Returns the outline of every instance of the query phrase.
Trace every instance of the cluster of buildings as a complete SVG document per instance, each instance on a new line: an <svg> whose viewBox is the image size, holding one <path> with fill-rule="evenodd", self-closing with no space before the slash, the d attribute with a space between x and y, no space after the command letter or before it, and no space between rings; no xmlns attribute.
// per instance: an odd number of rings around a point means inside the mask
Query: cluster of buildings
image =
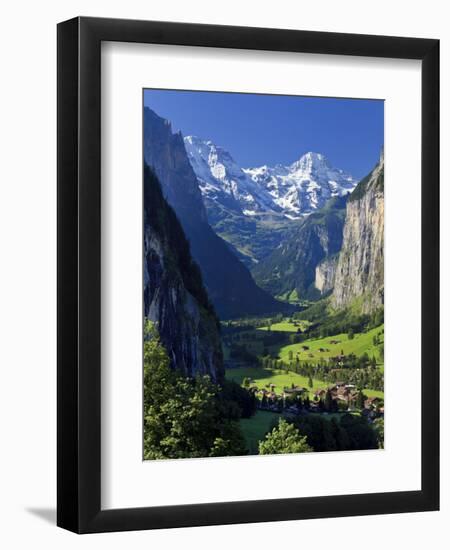
<svg viewBox="0 0 450 550"><path fill-rule="evenodd" d="M314 392L314 399L309 402L309 389L301 386L293 386L289 388L284 388L281 394L275 393L275 385L271 384L267 388L255 390L260 402L260 408L279 412L282 411L294 414L301 414L305 408L305 401L307 398L309 412L325 412L324 404L327 400L335 403L335 410L351 410L360 409L362 414L370 420L384 415L384 405L383 400L378 397L372 397L366 398L362 404L361 401L360 392L355 385L342 382L336 382L335 384L324 389L319 389ZM302 406L297 406L301 399Z"/></svg>

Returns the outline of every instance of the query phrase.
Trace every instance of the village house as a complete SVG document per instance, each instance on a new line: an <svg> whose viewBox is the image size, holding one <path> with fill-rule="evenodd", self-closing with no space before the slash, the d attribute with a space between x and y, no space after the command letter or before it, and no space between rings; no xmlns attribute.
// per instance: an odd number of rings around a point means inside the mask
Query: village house
<svg viewBox="0 0 450 550"><path fill-rule="evenodd" d="M314 396L318 398L319 400L324 398L326 394L326 390L324 389L319 389L314 392Z"/></svg>
<svg viewBox="0 0 450 550"><path fill-rule="evenodd" d="M369 397L369 398L365 400L364 405L365 408L368 409L376 410L378 405L380 404L382 400L378 397Z"/></svg>
<svg viewBox="0 0 450 550"><path fill-rule="evenodd" d="M346 403L350 406L355 400L358 394L359 393L354 385L350 384L346 384L343 382L337 382L333 385L329 386L327 390L323 389L318 389L314 394L315 398L319 400L319 401L325 399L328 390L329 391L333 400L342 401Z"/></svg>

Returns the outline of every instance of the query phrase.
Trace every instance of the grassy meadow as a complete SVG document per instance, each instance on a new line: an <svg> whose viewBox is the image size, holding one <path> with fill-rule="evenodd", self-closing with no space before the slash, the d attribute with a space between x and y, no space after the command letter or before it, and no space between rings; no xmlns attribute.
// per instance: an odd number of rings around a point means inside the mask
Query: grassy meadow
<svg viewBox="0 0 450 550"><path fill-rule="evenodd" d="M319 379L324 370L318 369L317 378L312 375L312 387L309 387L311 381L305 372L299 373L299 365L307 369L317 369L317 366L330 364L329 358L354 356L358 358L367 354L370 360L375 357L377 369L382 373L384 369L382 350L384 343L384 325L360 332L340 333L325 337L308 337L308 331L312 329L311 321L288 318L262 319L237 320L227 325L228 331L224 340L224 355L230 366L226 370L226 378L235 382L242 386L245 379L250 380L250 385L261 389L271 389L280 397L285 388L295 386L307 388L311 402L317 390L326 389L334 384L328 380ZM253 417L240 419L240 427L250 454L258 453L258 444L275 425L283 413L272 410L264 410L258 409ZM363 386L363 392L368 397L377 397L384 400L384 392ZM252 356L246 358L233 356L231 350L233 349L243 349ZM323 412L324 418L341 418L343 412L337 413ZM360 415L359 411L352 410L351 414ZM266 362L267 356L272 359Z"/></svg>
<svg viewBox="0 0 450 550"><path fill-rule="evenodd" d="M273 383L275 393L281 393L285 387L290 387L294 385L309 389L310 399L313 399L315 390L326 388L331 384L321 380L313 379L313 388L308 388L308 378L294 372L286 372L282 370L274 369L268 369L260 367L241 367L243 368L229 369L226 372L226 378L241 384L245 378L251 378L252 385L256 385L259 389L265 388ZM364 389L364 393L369 397L377 397L384 398L384 392L368 389Z"/></svg>
<svg viewBox="0 0 450 550"><path fill-rule="evenodd" d="M240 426L248 449L251 454L257 454L258 448L258 444L273 427L277 425L279 420L283 416L279 413L271 412L269 411L257 410L254 416L250 418L245 418L240 420Z"/></svg>
<svg viewBox="0 0 450 550"><path fill-rule="evenodd" d="M305 320L300 320L292 322L287 320L281 321L283 322L275 323L270 325L270 331L280 332L285 332L294 333L303 332L309 327L311 323ZM269 331L269 324L268 326L260 327L256 330Z"/></svg>
<svg viewBox="0 0 450 550"><path fill-rule="evenodd" d="M384 324L377 327L364 333L355 333L353 339L349 339L347 334L339 334L323 338L307 340L298 344L287 345L280 348L279 352L280 360L289 361L289 352L292 351L294 360L298 356L299 360L305 362L316 362L321 359L325 359L342 354L347 355L353 354L357 356L367 353L370 357L375 356L378 363L378 352L377 348L373 343L373 337L379 335L384 329ZM385 337L381 333L381 343ZM302 346L307 346L309 350L304 350Z"/></svg>

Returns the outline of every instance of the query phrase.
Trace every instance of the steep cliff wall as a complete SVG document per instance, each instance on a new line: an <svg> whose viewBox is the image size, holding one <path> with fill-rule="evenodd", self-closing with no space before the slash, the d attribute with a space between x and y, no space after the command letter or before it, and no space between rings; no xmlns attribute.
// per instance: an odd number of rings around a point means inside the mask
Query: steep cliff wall
<svg viewBox="0 0 450 550"><path fill-rule="evenodd" d="M379 162L372 172L360 182L351 195L347 203L342 246L336 270L332 303L335 308L341 308L353 306L362 313L369 313L384 305L384 158L382 154Z"/></svg>
<svg viewBox="0 0 450 550"><path fill-rule="evenodd" d="M334 284L337 264L338 262L338 255L333 255L325 259L316 266L315 275L315 288L323 295L329 292L334 288Z"/></svg>
<svg viewBox="0 0 450 550"><path fill-rule="evenodd" d="M187 376L193 376L197 374L209 374L214 380L219 381L223 378L223 359L217 318L203 286L199 269L191 257L188 243L184 235L183 230L174 212L163 197L158 180L146 164L144 173L144 316L156 324L162 342L169 355L172 367L180 370Z"/></svg>

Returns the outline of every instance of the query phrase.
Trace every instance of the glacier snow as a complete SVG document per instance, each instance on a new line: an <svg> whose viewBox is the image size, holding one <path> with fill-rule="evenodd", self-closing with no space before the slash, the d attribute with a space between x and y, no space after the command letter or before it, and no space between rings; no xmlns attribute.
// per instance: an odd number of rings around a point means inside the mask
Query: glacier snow
<svg viewBox="0 0 450 550"><path fill-rule="evenodd" d="M186 136L184 140L187 153L193 169L198 179L202 195L212 201L221 203L245 216L256 216L261 214L280 213L288 219L296 219L322 208L331 197L343 196L351 192L357 184L357 180L343 170L334 168L322 153L308 152L288 166L279 164L272 167L266 165L252 168L243 168L238 165L228 151L210 141L193 136Z"/></svg>

